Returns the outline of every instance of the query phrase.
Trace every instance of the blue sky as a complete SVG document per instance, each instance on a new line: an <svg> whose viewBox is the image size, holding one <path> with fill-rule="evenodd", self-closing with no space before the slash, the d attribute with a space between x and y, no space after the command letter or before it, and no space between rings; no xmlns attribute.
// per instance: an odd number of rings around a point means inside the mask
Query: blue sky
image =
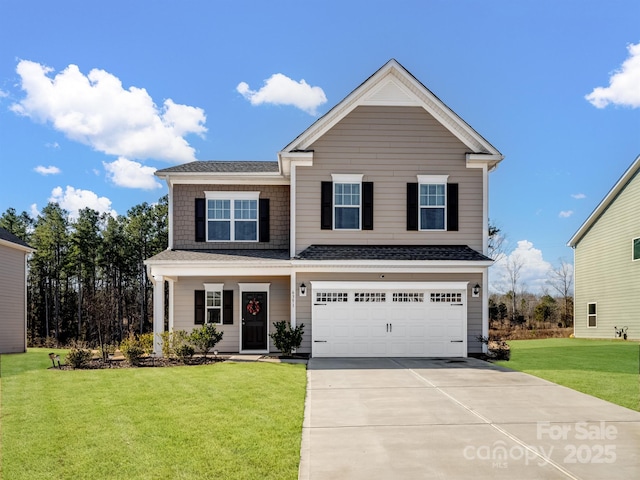
<svg viewBox="0 0 640 480"><path fill-rule="evenodd" d="M397 60L506 156L490 179L490 217L506 235L506 254L521 256L526 265L521 280L533 291L543 286L547 268L573 256L566 243L640 152L640 1L541 0L301 1L112 0L108 2L0 0L0 213L10 207L35 212L53 198L72 212L85 206L124 214L133 204L156 201L167 190L152 177L152 170L191 160L275 160L277 152L391 58Z"/></svg>

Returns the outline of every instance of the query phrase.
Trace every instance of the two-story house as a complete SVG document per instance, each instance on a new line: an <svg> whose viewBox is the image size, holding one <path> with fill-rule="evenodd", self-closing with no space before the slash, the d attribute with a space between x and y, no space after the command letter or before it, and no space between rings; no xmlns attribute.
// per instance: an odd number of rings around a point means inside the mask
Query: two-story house
<svg viewBox="0 0 640 480"><path fill-rule="evenodd" d="M574 249L574 335L579 338L613 338L626 336L631 339L640 339L640 223L637 218L640 205L640 157L639 155L569 241L568 245Z"/></svg>
<svg viewBox="0 0 640 480"><path fill-rule="evenodd" d="M269 335L275 321L285 320L294 325L304 324L304 338L299 352L319 356L465 356L483 351L479 336L488 334L488 297L487 270L493 261L487 257L488 231L488 175L504 157L395 60L391 60L277 154L277 161L198 161L157 171L156 175L166 181L169 189L169 249L146 261L154 286L154 332L164 331L164 290L168 282L168 328L189 330L210 321L225 333L219 352L273 352Z"/></svg>

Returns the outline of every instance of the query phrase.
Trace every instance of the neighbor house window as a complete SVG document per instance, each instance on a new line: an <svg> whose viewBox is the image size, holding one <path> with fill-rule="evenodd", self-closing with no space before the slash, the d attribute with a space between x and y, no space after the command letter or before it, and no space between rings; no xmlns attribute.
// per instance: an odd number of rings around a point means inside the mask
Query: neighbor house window
<svg viewBox="0 0 640 480"><path fill-rule="evenodd" d="M632 242L632 258L635 262L635 260L640 260L640 238L634 238Z"/></svg>
<svg viewBox="0 0 640 480"><path fill-rule="evenodd" d="M419 191L419 230L446 230L446 212L447 184L448 176L440 175L418 175Z"/></svg>
<svg viewBox="0 0 640 480"><path fill-rule="evenodd" d="M597 327L597 312L596 303L588 303L587 320L588 321L587 326L590 327Z"/></svg>
<svg viewBox="0 0 640 480"><path fill-rule="evenodd" d="M219 325L223 323L223 284L204 284L205 290L205 323L207 323Z"/></svg>
<svg viewBox="0 0 640 480"><path fill-rule="evenodd" d="M334 200L333 204L334 210L334 229L355 230L360 230L361 226L361 201L362 197L361 192L363 175L354 175L332 174L333 184L333 192Z"/></svg>
<svg viewBox="0 0 640 480"><path fill-rule="evenodd" d="M259 192L206 192L207 206L207 241L258 241L258 203Z"/></svg>

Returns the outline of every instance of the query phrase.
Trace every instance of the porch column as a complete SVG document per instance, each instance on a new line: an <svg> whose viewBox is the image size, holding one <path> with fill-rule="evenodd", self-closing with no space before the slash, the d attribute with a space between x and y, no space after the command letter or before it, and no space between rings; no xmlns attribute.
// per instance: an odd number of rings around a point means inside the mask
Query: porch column
<svg viewBox="0 0 640 480"><path fill-rule="evenodd" d="M153 304L154 308L153 315L154 350L155 355L159 358L162 357L162 339L161 335L164 331L164 277L161 275L152 275L153 283Z"/></svg>
<svg viewBox="0 0 640 480"><path fill-rule="evenodd" d="M297 279L295 270L290 275L290 291L291 289L290 295L291 299L290 310L290 326L292 329L296 327L296 302L297 290L296 279Z"/></svg>

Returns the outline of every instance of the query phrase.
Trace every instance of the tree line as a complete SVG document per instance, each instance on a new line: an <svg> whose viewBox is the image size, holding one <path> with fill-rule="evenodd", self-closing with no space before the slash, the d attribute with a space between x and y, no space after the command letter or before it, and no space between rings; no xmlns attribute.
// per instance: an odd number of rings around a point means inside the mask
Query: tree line
<svg viewBox="0 0 640 480"><path fill-rule="evenodd" d="M75 339L93 345L117 344L131 332L142 334L152 329L152 285L147 276L144 260L166 249L168 242L168 202L166 194L155 204L142 203L128 210L126 215L114 216L87 208L81 209L75 219L57 203L48 203L35 219L26 212L18 213L11 207L0 216L0 226L23 239L37 251L29 257L27 292L27 330L30 346L46 343L66 344Z"/></svg>

